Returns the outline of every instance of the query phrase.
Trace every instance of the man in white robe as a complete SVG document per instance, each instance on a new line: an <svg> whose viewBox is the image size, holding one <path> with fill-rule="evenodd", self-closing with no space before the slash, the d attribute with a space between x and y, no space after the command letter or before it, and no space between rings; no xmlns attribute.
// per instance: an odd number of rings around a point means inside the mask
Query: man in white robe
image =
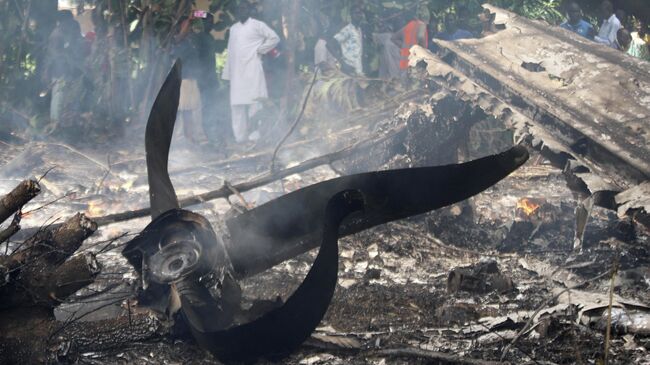
<svg viewBox="0 0 650 365"><path fill-rule="evenodd" d="M600 30L598 34L594 39L598 43L604 44L613 48L617 48L617 33L622 27L621 21L619 20L614 11L613 4L609 1L604 1L601 5L601 10L604 16L604 20L601 26Z"/></svg>
<svg viewBox="0 0 650 365"><path fill-rule="evenodd" d="M263 22L250 17L250 8L246 3L242 3L237 9L236 15L238 22L231 27L228 42L228 52L226 64L221 78L230 81L230 98L233 132L237 142L242 142L248 140L250 135L249 126L249 118L261 108L258 100L268 97L266 82L262 62L262 56L276 47L280 40L277 34Z"/></svg>

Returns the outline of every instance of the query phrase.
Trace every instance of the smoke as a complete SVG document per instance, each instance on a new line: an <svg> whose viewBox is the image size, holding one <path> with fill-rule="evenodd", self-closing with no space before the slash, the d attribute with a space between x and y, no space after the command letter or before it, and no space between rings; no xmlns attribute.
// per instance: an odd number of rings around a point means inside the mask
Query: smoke
<svg viewBox="0 0 650 365"><path fill-rule="evenodd" d="M183 62L183 96L178 116L172 151L171 172L228 158L272 150L287 132L300 108L313 71L314 47L320 36L326 35L330 49L340 46L330 37L347 25L350 13L313 1L304 1L296 19L274 1L261 1L254 17L264 21L283 38L277 49L279 57L263 56L270 98L263 101L263 108L253 118L253 130L257 129L261 138L254 143L235 144L232 133L228 83L222 80L218 69L223 66L228 27L233 21L229 8L210 8L213 17L188 19L194 12L189 8L123 8L130 2L97 2L74 16L69 12L50 11L35 17L34 32L41 41L28 51L34 52L36 87L29 88L17 85L25 98L39 107L13 104L4 115L0 138L6 139L6 131L19 130L22 141L37 140L59 141L102 155L143 152L144 128L153 101L174 60L179 57ZM340 137L340 132L355 127L352 116L363 113L363 108L373 108L400 90L397 86L377 78L379 46L372 39L372 33L400 29L407 17L418 9L408 7L404 9L394 8L366 10L361 23L364 36L364 77L351 77L340 72L320 75L308 103L307 112L279 152L277 166L286 166L341 149L356 140ZM269 167L270 158L253 159L223 173L225 177L236 182ZM289 69L295 70L296 77L286 82ZM296 34L286 33L292 20ZM293 144L303 140L312 141L296 148Z"/></svg>

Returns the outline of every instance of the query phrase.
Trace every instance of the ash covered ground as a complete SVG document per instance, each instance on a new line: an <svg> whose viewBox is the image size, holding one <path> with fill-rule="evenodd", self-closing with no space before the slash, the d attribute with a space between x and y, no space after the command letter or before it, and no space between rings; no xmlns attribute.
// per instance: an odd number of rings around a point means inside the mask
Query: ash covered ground
<svg viewBox="0 0 650 365"><path fill-rule="evenodd" d="M408 364L440 363L429 355L444 352L461 358L497 361L538 364L598 363L604 357L610 286L614 283L609 364L649 364L650 268L647 231L605 209L594 208L581 250L574 250L574 212L578 199L569 189L561 172L535 153L527 164L509 177L471 200L429 214L380 226L340 240L339 280L333 301L316 334L284 363L291 364ZM24 228L56 223L80 211L93 217L147 206L148 199L143 147L135 141L125 141L108 153L98 153L96 148L78 148L45 142L20 145L0 144L0 191L8 191L25 177L40 177L44 193L26 207L30 213L22 222ZM96 251L103 268L95 284L79 293L57 311L60 319L84 315L83 320L96 320L124 313L136 286L136 275L119 253L122 245L149 222L149 217L103 226L79 251ZM268 170L268 160L256 157L255 151L233 150L229 159L207 147L199 148L178 143L171 148L170 171L179 198L219 188L225 181L240 182ZM88 364L218 364L212 356L191 342L163 340L102 352L87 353L73 361ZM314 250L242 282L245 300L286 298L301 282L316 254ZM255 205L301 187L338 176L338 169L322 166L242 194L245 201ZM354 141L352 137L332 143L326 139L286 149L280 156L286 166L339 148ZM242 202L236 195L191 207L215 224ZM105 291L99 299L80 299L95 291ZM521 203L527 197L534 207L528 213ZM350 130L372 131L367 125L351 126Z"/></svg>

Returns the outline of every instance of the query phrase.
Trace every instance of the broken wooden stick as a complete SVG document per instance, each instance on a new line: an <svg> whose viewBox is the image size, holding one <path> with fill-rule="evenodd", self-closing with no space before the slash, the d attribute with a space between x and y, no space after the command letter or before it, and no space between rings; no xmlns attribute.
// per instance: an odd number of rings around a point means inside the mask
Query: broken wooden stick
<svg viewBox="0 0 650 365"><path fill-rule="evenodd" d="M232 193L236 195L247 211L248 210L253 209L253 205L247 202L243 195L234 187L227 181L224 181L224 185L228 187L228 188Z"/></svg>
<svg viewBox="0 0 650 365"><path fill-rule="evenodd" d="M233 194L231 188L233 188L240 192L248 191L268 184L291 175L309 170L322 165L326 165L372 147L397 136L405 131L405 127L401 126L386 133L382 137L366 139L335 152L307 160L295 166L281 170L267 172L249 180L229 187L225 184L219 189L179 200L180 207L186 207L221 198L225 198ZM92 218L100 226L129 220L144 217L150 215L150 208L144 208L127 212L118 213L105 216Z"/></svg>
<svg viewBox="0 0 650 365"><path fill-rule="evenodd" d="M289 136L291 135L301 120L303 116L312 91L314 85L317 79L319 71L319 67L320 66L316 65L313 77L303 101L301 109L298 115L294 121L290 128L281 140L277 144L273 152L271 160L270 168L271 172L275 170L275 163L277 155L280 149Z"/></svg>
<svg viewBox="0 0 650 365"><path fill-rule="evenodd" d="M225 183L219 189L179 200L180 206L184 208L220 198L226 198L233 194L232 189L241 192L248 191L268 184L294 174L306 171L322 165L328 165L335 161L341 160L354 154L368 149L396 137L406 131L405 125L402 125L387 132L378 138L371 138L360 141L335 152L310 159L289 168L264 173L247 181L228 187ZM90 217L98 226L102 226L144 217L149 216L151 211L149 207L140 209L97 217ZM33 228L22 229L20 235L23 237L28 237L38 232L40 228L31 227ZM51 228L57 228L61 224L54 224Z"/></svg>
<svg viewBox="0 0 650 365"><path fill-rule="evenodd" d="M24 205L40 193L41 189L37 181L31 180L23 180L16 188L6 195L0 200L0 223L4 222L8 218L20 209Z"/></svg>

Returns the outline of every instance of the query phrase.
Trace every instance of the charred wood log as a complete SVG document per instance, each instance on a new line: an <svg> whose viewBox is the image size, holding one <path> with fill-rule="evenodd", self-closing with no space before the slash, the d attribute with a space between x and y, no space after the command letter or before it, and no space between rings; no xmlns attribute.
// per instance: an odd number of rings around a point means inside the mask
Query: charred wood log
<svg viewBox="0 0 650 365"><path fill-rule="evenodd" d="M21 215L19 210L23 207L22 206L40 193L40 186L36 181L30 180L25 180L18 185L15 189L0 200L0 224L13 214L15 215L10 225L0 232L0 244L8 240L9 239L20 230ZM0 277L0 285L4 284L3 277Z"/></svg>
<svg viewBox="0 0 650 365"><path fill-rule="evenodd" d="M23 249L8 257L4 257L2 266L9 271L9 279L0 289L0 310L22 305L44 305L52 307L73 293L92 282L99 271L99 266L93 255L84 255L73 259L60 265L67 259L81 246L82 242L96 230L97 225L82 214L77 214L52 232L44 231L36 235L25 243Z"/></svg>
<svg viewBox="0 0 650 365"><path fill-rule="evenodd" d="M0 290L0 297L2 301L0 305L0 311L6 309L24 305L54 307L79 290L92 283L100 271L100 266L93 254L78 255L52 271L44 270L26 270L24 275L19 274L15 279L10 279ZM23 267L28 268L29 264Z"/></svg>
<svg viewBox="0 0 650 365"><path fill-rule="evenodd" d="M42 229L21 244L18 249L5 256L0 256L0 364L25 363L45 363L58 360L63 356L69 356L83 352L124 346L130 343L160 336L166 329L162 322L148 312L140 312L135 314L97 322L80 322L80 316L61 323L55 319L54 308L79 290L94 282L101 269L96 257L90 252L73 256L87 238L95 232L98 225L83 214L77 214L55 228ZM4 219L20 209L27 202L37 194L40 189L35 181L25 181L0 201L0 218ZM21 216L17 213L11 226L0 234L4 237L11 235L17 228Z"/></svg>
<svg viewBox="0 0 650 365"><path fill-rule="evenodd" d="M106 320L87 322L74 322L69 325L60 324L60 330L56 340L65 351L65 356L72 357L81 353L91 351L99 351L123 347L137 341L145 341L163 338L168 333L168 329L162 321L150 311Z"/></svg>
<svg viewBox="0 0 650 365"><path fill-rule="evenodd" d="M76 256L65 262L53 272L45 287L47 291L48 296L52 299L60 302L67 298L81 289L94 282L95 277L100 273L101 267L94 254L90 253Z"/></svg>
<svg viewBox="0 0 650 365"><path fill-rule="evenodd" d="M359 142L332 153L307 160L297 165L281 170L265 173L247 181L235 185L225 184L216 190L179 200L180 206L184 208L190 206L200 204L208 201L231 196L233 188L240 192L248 191L273 182L288 176L308 170L322 165L326 165L353 154L362 153L377 144L382 143L404 132L404 127L399 127L380 136L365 140ZM123 221L144 217L150 214L150 208L145 208L126 212L113 214L101 217L92 218L101 226Z"/></svg>
<svg viewBox="0 0 650 365"><path fill-rule="evenodd" d="M112 319L90 322L75 321L67 322L58 322L52 319L49 310L44 307L16 308L9 312L3 312L0 318L0 364L34 364L47 363L65 359L73 360L81 354L86 352L107 350L126 347L136 342L149 341L163 338L168 332L167 326L160 319L150 312L117 317Z"/></svg>
<svg viewBox="0 0 650 365"><path fill-rule="evenodd" d="M55 230L52 235L52 250L47 257L51 262L55 262L64 260L77 251L85 239L87 238L95 232L97 228L97 224L83 214L79 213Z"/></svg>
<svg viewBox="0 0 650 365"><path fill-rule="evenodd" d="M12 221L8 227L1 231L0 232L0 244L3 243L8 240L15 234L20 230L20 226L21 216L19 213L15 213Z"/></svg>
<svg viewBox="0 0 650 365"><path fill-rule="evenodd" d="M40 187L37 181L31 180L25 180L18 185L15 189L1 199L0 200L0 223L3 222L17 211L24 205L40 193Z"/></svg>

